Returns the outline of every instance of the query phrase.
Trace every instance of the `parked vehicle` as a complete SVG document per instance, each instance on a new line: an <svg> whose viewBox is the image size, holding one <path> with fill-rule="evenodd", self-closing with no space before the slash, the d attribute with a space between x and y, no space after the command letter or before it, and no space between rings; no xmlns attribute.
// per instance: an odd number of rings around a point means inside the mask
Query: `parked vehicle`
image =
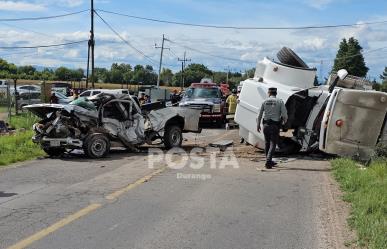
<svg viewBox="0 0 387 249"><path fill-rule="evenodd" d="M24 107L42 119L42 120L32 126L35 133L34 142L40 144L44 151L53 156L62 154L68 149L83 149L86 155L93 158L99 158L108 154L111 147L121 147L134 148L145 143L151 144L157 140L161 140L164 144L166 148L177 147L181 146L184 132L200 132L199 123L200 111L186 108L173 107L156 110L147 113L143 113L138 104L130 95L118 95L103 93L96 95L92 100L84 98L80 98L68 105L52 104L38 104Z"/></svg>
<svg viewBox="0 0 387 249"><path fill-rule="evenodd" d="M89 97L102 93L119 94L129 94L129 90L125 89L91 89L83 92L78 96L81 97Z"/></svg>
<svg viewBox="0 0 387 249"><path fill-rule="evenodd" d="M211 83L192 83L190 87L186 89L179 106L184 107L201 110L201 115L200 122L214 122L221 126L225 121L225 117L227 112L225 109L225 100L222 94L220 87L214 83L210 82Z"/></svg>
<svg viewBox="0 0 387 249"><path fill-rule="evenodd" d="M19 93L18 97L17 106L18 104L18 109L22 109L23 107L28 105L42 103L41 96L41 92L39 91L26 91L28 92L23 92Z"/></svg>
<svg viewBox="0 0 387 249"><path fill-rule="evenodd" d="M278 97L285 102L289 117L287 123L282 127L283 131L289 130L293 133L289 136L281 135L278 150L285 153L302 151L307 152L318 150L328 153L343 156L354 156L360 159L368 160L377 143L387 143L386 115L387 107L387 93L369 90L368 82L352 76L348 76L346 70L340 70L337 75L331 75L328 85L314 86L316 75L316 69L308 67L294 52L287 48L281 50L277 57L282 61L278 62L265 58L257 64L254 78L245 80L239 98L239 103L237 107L235 118L240 127L240 136L249 143L260 148L264 148L264 138L263 133L257 133L257 117L262 103L267 97L268 88L275 86L278 90Z"/></svg>
<svg viewBox="0 0 387 249"><path fill-rule="evenodd" d="M51 90L56 92L60 92L67 96L70 96L71 92L72 85L69 83L59 82L52 83Z"/></svg>
<svg viewBox="0 0 387 249"><path fill-rule="evenodd" d="M1 79L0 82L0 92L7 92L7 90L9 86L9 84L7 80L5 80Z"/></svg>
<svg viewBox="0 0 387 249"><path fill-rule="evenodd" d="M139 93L138 97L141 97L141 94L144 93L144 94L149 96L152 102L159 101L165 102L170 100L170 96L171 94L170 90L169 90L165 88L159 88L155 86L150 86L148 87L142 87L139 89Z"/></svg>
<svg viewBox="0 0 387 249"><path fill-rule="evenodd" d="M17 90L19 93L24 92L39 92L41 91L41 87L37 85L20 85L22 86L17 86Z"/></svg>

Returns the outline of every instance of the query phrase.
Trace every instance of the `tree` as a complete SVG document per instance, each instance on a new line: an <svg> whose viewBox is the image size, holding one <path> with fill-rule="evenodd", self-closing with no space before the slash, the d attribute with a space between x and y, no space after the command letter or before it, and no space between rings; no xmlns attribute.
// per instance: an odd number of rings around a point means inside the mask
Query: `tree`
<svg viewBox="0 0 387 249"><path fill-rule="evenodd" d="M336 57L334 61L334 65L332 71L336 72L341 69L346 69L349 74L360 77L365 77L369 69L367 68L365 63L364 58L361 52L362 48L357 40L353 36L347 40L344 38L341 42Z"/></svg>
<svg viewBox="0 0 387 249"><path fill-rule="evenodd" d="M156 84L157 79L157 75L154 71L152 66L148 65L145 66L145 67L141 65L136 65L134 68L132 80L138 83L141 82L145 85L152 85Z"/></svg>
<svg viewBox="0 0 387 249"><path fill-rule="evenodd" d="M377 90L385 92L387 92L387 68L386 66L383 72L380 76L380 78L382 81L381 85L380 83L379 86L376 88L380 88L375 90Z"/></svg>
<svg viewBox="0 0 387 249"><path fill-rule="evenodd" d="M60 67L55 70L55 77L57 80L61 80L65 81L70 80L71 75L71 71L68 68L64 67Z"/></svg>
<svg viewBox="0 0 387 249"><path fill-rule="evenodd" d="M192 84L190 83L199 82L203 78L212 78L213 72L207 68L207 67L202 64L197 64L193 63L193 64L188 65L184 72L185 86ZM181 84L181 77L182 72L180 71L175 74L173 78L173 85L176 86L180 86Z"/></svg>
<svg viewBox="0 0 387 249"><path fill-rule="evenodd" d="M167 68L163 68L161 73L160 76L160 82L162 85L166 85L171 86L172 84L173 75L174 75L172 71L171 70Z"/></svg>
<svg viewBox="0 0 387 249"><path fill-rule="evenodd" d="M380 78L382 81L382 83L387 83L387 67L385 67L383 72L380 76Z"/></svg>

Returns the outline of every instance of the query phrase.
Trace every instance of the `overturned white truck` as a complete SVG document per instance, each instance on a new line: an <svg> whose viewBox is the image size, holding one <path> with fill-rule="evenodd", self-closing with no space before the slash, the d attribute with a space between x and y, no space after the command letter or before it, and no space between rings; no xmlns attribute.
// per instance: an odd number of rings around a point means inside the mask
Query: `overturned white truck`
<svg viewBox="0 0 387 249"><path fill-rule="evenodd" d="M257 133L257 117L262 103L267 97L268 88L275 86L278 90L278 96L286 103L289 119L283 126L277 150L284 153L307 152L319 150L331 154L353 157L364 160L369 159L377 143L387 143L386 113L387 109L387 93L370 90L368 82L357 77L351 76L344 70L340 70L338 74L331 75L327 85L315 86L316 74L316 69L310 68L291 50L285 47L277 55L279 62L265 58L257 63L254 78L245 80L240 95L235 117L236 122L240 125L240 136L249 143L260 148L264 148L264 138L263 133Z"/></svg>

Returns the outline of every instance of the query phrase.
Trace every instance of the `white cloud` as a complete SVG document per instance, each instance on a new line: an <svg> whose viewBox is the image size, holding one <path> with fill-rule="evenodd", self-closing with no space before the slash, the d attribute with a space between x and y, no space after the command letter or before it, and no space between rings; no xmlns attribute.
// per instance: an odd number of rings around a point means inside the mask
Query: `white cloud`
<svg viewBox="0 0 387 249"><path fill-rule="evenodd" d="M322 9L326 7L328 5L334 1L332 0L305 0L306 4L314 8L318 9Z"/></svg>
<svg viewBox="0 0 387 249"><path fill-rule="evenodd" d="M36 11L42 11L46 9L47 8L43 5L35 3L24 2L20 1L0 1L0 10L13 11L27 11L31 12Z"/></svg>
<svg viewBox="0 0 387 249"><path fill-rule="evenodd" d="M82 0L60 0L56 2L60 5L62 5L68 7L76 7L82 5L84 1Z"/></svg>

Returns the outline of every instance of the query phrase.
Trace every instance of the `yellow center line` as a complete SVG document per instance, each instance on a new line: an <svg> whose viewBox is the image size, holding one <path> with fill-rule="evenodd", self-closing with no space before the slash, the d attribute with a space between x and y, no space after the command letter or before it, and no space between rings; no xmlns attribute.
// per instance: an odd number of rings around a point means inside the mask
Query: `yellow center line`
<svg viewBox="0 0 387 249"><path fill-rule="evenodd" d="M75 213L70 215L65 218L42 230L29 237L28 237L9 247L6 249L21 249L25 248L36 241L40 240L41 239L72 222L88 214L102 206L101 204L95 203L96 204L91 204Z"/></svg>
<svg viewBox="0 0 387 249"><path fill-rule="evenodd" d="M7 248L8 249L22 249L43 238L61 228L86 215L94 211L103 205L99 203L94 203L74 213L59 221L48 227L43 229L36 233L26 238ZM166 166L155 171L150 174L145 176L130 184L104 197L108 200L113 200L117 198L121 195L134 188L145 182L149 181L153 177L158 174L164 171L166 168Z"/></svg>
<svg viewBox="0 0 387 249"><path fill-rule="evenodd" d="M165 170L167 168L165 167L162 168L157 170L148 175L145 176L130 184L125 187L118 190L106 196L105 199L109 200L113 200L117 198L121 195L134 188L143 183L148 181L153 177L158 174L159 174Z"/></svg>

